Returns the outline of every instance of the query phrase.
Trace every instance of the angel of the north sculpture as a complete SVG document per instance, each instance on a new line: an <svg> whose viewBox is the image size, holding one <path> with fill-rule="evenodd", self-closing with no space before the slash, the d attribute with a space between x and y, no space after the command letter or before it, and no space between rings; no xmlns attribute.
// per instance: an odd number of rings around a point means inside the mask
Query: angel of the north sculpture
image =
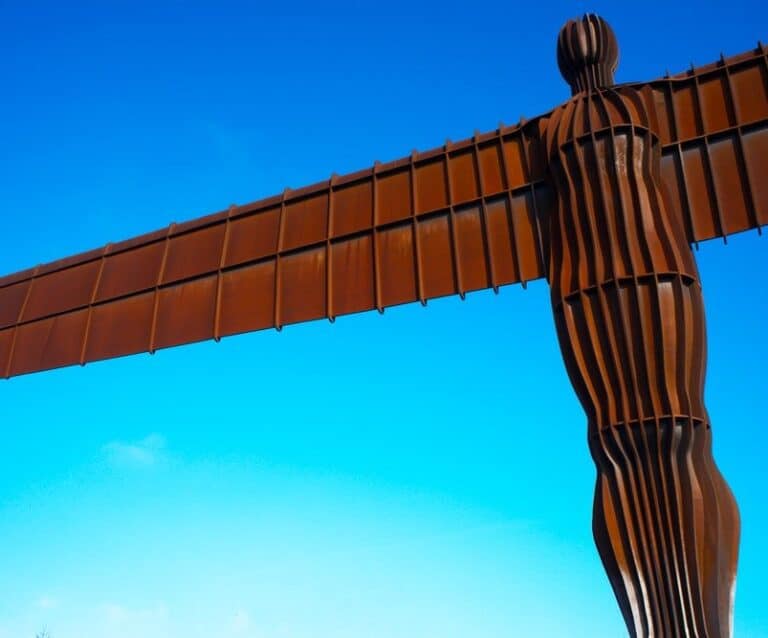
<svg viewBox="0 0 768 638"><path fill-rule="evenodd" d="M701 285L691 245L768 224L768 51L763 47L653 81L615 85L618 45L609 24L593 14L567 23L559 33L556 59L573 97L544 115L468 139L258 201L0 278L0 371L7 377L269 328L418 301L546 278L559 342L569 376L588 419L587 441L597 470L593 519L594 539L631 636L730 637L739 539L738 505L712 457L710 423L703 397L706 340Z"/></svg>

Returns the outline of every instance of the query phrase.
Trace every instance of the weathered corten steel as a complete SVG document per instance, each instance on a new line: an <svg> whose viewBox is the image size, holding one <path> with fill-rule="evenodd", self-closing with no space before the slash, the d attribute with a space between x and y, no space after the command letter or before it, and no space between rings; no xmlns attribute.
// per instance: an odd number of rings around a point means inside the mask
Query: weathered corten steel
<svg viewBox="0 0 768 638"><path fill-rule="evenodd" d="M660 128L650 87L611 87L618 54L614 34L601 18L589 16L565 25L557 47L561 69L575 96L541 121L547 153L549 177L558 197L545 234L549 244L549 277L556 328L569 375L588 417L589 444L598 472L593 517L594 538L632 636L730 636L740 521L735 501L712 457L709 419L704 405L705 349L704 310L698 272L680 216L673 214L661 177Z"/></svg>
<svg viewBox="0 0 768 638"><path fill-rule="evenodd" d="M541 135L541 124L549 115L395 161L188 222L0 279L0 376L9 376L147 351L206 339L372 309L536 279L545 276L543 223L552 214L554 202ZM763 47L669 78L633 85L655 113L662 154L662 177L670 199L669 214L680 217L689 243L723 236L768 224L768 181L765 176L765 159L768 155L768 52Z"/></svg>
<svg viewBox="0 0 768 638"><path fill-rule="evenodd" d="M188 222L0 279L0 374L6 377L294 323L390 306L547 277L560 345L571 380L587 414L589 445L598 470L593 526L597 545L632 636L729 636L739 531L737 505L712 459L710 425L703 399L706 342L701 287L690 245L768 224L768 51L763 47L652 82L612 85L619 50L608 24L594 15L566 23L558 40L558 65L574 92L571 100L542 116L372 168Z"/></svg>

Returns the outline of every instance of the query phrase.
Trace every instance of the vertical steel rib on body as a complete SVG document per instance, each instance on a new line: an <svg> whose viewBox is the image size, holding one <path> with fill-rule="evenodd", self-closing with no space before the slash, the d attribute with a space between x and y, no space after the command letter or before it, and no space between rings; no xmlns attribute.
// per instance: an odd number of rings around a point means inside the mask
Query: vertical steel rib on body
<svg viewBox="0 0 768 638"><path fill-rule="evenodd" d="M711 455L710 425L703 399L706 353L705 321L699 274L677 211L671 210L663 189L660 173L661 146L651 90L612 86L618 52L615 37L605 21L591 15L564 25L558 41L558 63L575 96L542 122L541 131L547 150L549 178L559 201L548 222L548 276L558 337L571 381L588 416L589 446L598 471L592 526L595 540L632 637L730 637L740 518L734 499Z"/></svg>

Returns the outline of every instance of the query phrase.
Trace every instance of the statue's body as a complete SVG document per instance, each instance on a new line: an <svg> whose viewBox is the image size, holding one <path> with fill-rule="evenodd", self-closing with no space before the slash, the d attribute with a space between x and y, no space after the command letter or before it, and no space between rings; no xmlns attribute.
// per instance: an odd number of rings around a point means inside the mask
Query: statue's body
<svg viewBox="0 0 768 638"><path fill-rule="evenodd" d="M632 636L687 636L722 638L730 636L739 529L737 506L711 455L710 425L703 399L706 353L705 321L699 275L678 214L671 214L660 179L660 147L652 93L625 87L610 87L617 58L614 36L602 19L590 15L563 27L558 50L561 69L574 90L574 97L540 123L547 150L549 177L559 202L547 223L551 299L559 341L572 383L588 416L589 445L598 470L593 521L594 537Z"/></svg>

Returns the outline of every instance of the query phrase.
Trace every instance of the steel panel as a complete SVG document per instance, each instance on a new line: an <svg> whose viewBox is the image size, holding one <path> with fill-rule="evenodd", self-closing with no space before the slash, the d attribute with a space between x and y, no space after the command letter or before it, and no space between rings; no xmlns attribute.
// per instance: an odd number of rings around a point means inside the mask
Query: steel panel
<svg viewBox="0 0 768 638"><path fill-rule="evenodd" d="M445 175L444 158L419 164L415 168L415 183L414 187L416 204L414 212L419 213L433 211L445 208L448 204L448 195Z"/></svg>
<svg viewBox="0 0 768 638"><path fill-rule="evenodd" d="M60 313L71 309L88 305L95 285L99 267L99 262L93 261L38 277L33 282L20 320L25 322Z"/></svg>
<svg viewBox="0 0 768 638"><path fill-rule="evenodd" d="M31 279L0 288L0 329L15 325L19 318L31 284Z"/></svg>
<svg viewBox="0 0 768 638"><path fill-rule="evenodd" d="M480 196L476 164L475 154L472 149L454 154L449 158L451 191L453 196L452 200L454 204L459 204L477 199Z"/></svg>
<svg viewBox="0 0 768 638"><path fill-rule="evenodd" d="M486 288L491 285L489 274L488 262L486 256L486 232L484 226L481 207L475 204L456 211L454 219L459 254L458 275L465 291L472 291Z"/></svg>
<svg viewBox="0 0 768 638"><path fill-rule="evenodd" d="M197 276L202 272L209 272L217 269L222 251L225 229L224 223L212 226L173 237L169 239L166 259L163 271L162 283L167 284Z"/></svg>
<svg viewBox="0 0 768 638"><path fill-rule="evenodd" d="M274 255L277 249L280 215L280 207L274 207L231 221L231 230L224 262L225 267L235 266L249 261Z"/></svg>
<svg viewBox="0 0 768 638"><path fill-rule="evenodd" d="M379 232L377 236L377 253L379 257L378 267L380 272L382 306L388 306L411 302L417 300L417 279L415 265L415 254L413 238L414 230L411 224L401 225Z"/></svg>
<svg viewBox="0 0 768 638"><path fill-rule="evenodd" d="M373 184L371 179L366 179L350 185L338 188L334 193L333 212L331 222L331 237L337 237L368 230L373 222Z"/></svg>
<svg viewBox="0 0 768 638"><path fill-rule="evenodd" d="M726 230L729 234L746 230L754 226L749 214L751 205L749 193L745 186L743 179L743 172L740 167L742 161L738 138L734 133L712 141L710 145L710 152L711 172L715 194L722 209L728 211L724 220L727 225Z"/></svg>
<svg viewBox="0 0 768 638"><path fill-rule="evenodd" d="M301 199L297 201L286 203L283 222L284 226L281 249L289 250L326 240L328 225L328 192Z"/></svg>
<svg viewBox="0 0 768 638"><path fill-rule="evenodd" d="M332 244L331 251L331 287L332 317L367 310L375 309L375 280L373 256L373 240L370 234L350 238Z"/></svg>
<svg viewBox="0 0 768 638"><path fill-rule="evenodd" d="M492 194L500 192L504 190L504 182L502 158L502 148L496 143L488 143L480 145L478 151L479 155L480 173L482 180L482 195L486 196Z"/></svg>
<svg viewBox="0 0 768 638"><path fill-rule="evenodd" d="M18 328L13 327L4 330L0 330L0 362L3 362L2 372L6 377L10 376L10 371L9 366L15 338Z"/></svg>
<svg viewBox="0 0 768 638"><path fill-rule="evenodd" d="M739 122L751 122L768 118L768 71L765 64L752 64L734 69L731 74L737 105L737 117Z"/></svg>
<svg viewBox="0 0 768 638"><path fill-rule="evenodd" d="M276 299L276 326L322 318L327 314L326 295L326 247L322 246L292 254L280 259L278 263L278 286Z"/></svg>
<svg viewBox="0 0 768 638"><path fill-rule="evenodd" d="M510 203L508 198L497 198L487 202L488 240L490 257L497 285L504 285L521 280L520 270L516 263L514 251L514 233L511 218Z"/></svg>
<svg viewBox="0 0 768 638"><path fill-rule="evenodd" d="M408 218L412 213L412 201L410 181L407 169L401 169L387 174L383 174L376 178L376 191L377 195L376 204L377 215L375 221L379 224L384 224Z"/></svg>
<svg viewBox="0 0 768 638"><path fill-rule="evenodd" d="M417 228L422 275L422 291L424 299L428 299L458 293L453 267L454 261L451 243L451 233L449 225L449 218L447 214L439 215L418 221Z"/></svg>
<svg viewBox="0 0 768 638"><path fill-rule="evenodd" d="M157 281L165 247L164 242L154 242L137 248L110 256L105 262L96 296L96 301L105 301L154 287Z"/></svg>
<svg viewBox="0 0 768 638"><path fill-rule="evenodd" d="M273 327L275 319L275 259L270 259L224 273L222 277L220 335L224 336Z"/></svg>
<svg viewBox="0 0 768 638"><path fill-rule="evenodd" d="M79 310L74 312L31 322L21 325L18 330L8 373L12 376L44 369L48 369L80 363L82 346L87 320L87 310Z"/></svg>
<svg viewBox="0 0 768 638"><path fill-rule="evenodd" d="M145 293L94 306L91 315L84 360L93 361L105 359L148 351L150 345L155 298L155 292Z"/></svg>
<svg viewBox="0 0 768 638"><path fill-rule="evenodd" d="M151 346L151 350L213 338L214 334L214 326L217 276L209 276L158 290L156 316Z"/></svg>

